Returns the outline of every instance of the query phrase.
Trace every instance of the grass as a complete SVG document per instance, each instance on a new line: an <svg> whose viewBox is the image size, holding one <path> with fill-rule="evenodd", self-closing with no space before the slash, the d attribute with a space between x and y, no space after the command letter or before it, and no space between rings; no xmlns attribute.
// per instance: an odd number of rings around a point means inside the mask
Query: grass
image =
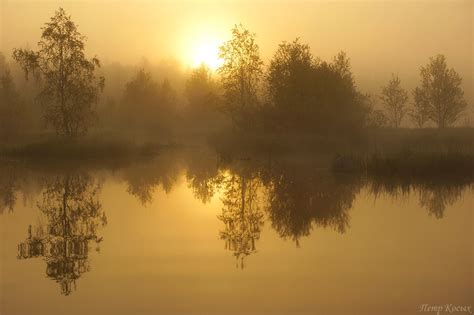
<svg viewBox="0 0 474 315"><path fill-rule="evenodd" d="M9 158L44 159L102 159L129 158L154 155L167 146L153 143L136 144L132 142L122 141L109 141L94 139L82 139L78 140L58 139L53 139L27 144L22 144L3 146L0 150L0 157Z"/></svg>
<svg viewBox="0 0 474 315"><path fill-rule="evenodd" d="M474 155L466 153L456 152L425 152L403 151L393 154L384 154L376 153L364 156L358 155L340 155L333 160L332 166L332 170L338 172L351 172L358 173L362 172L366 174L370 177L401 178L423 178L427 180L432 180L453 178L474 181Z"/></svg>

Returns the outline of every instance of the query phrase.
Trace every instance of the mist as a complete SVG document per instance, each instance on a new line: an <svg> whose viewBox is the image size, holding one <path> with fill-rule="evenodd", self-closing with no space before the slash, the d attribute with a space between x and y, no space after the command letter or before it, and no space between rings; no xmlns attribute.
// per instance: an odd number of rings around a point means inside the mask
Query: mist
<svg viewBox="0 0 474 315"><path fill-rule="evenodd" d="M120 1L3 1L1 7L1 51L9 58L14 47L34 47L41 33L39 28L60 5L71 15L81 31L87 37L86 54L98 56L104 65L119 63L126 66L139 67L145 59L151 64L174 61L183 72L192 66L190 59L193 53L192 40L209 35L222 43L229 38L232 25L241 23L256 34L263 61L268 63L280 41L291 41L297 37L309 44L314 55L327 60L342 50L346 52L350 58L357 84L363 91L378 92L382 83L388 80L392 72L398 74L404 82L407 89L413 89L418 79L418 69L428 58L437 54L445 55L450 65L458 71L463 78L463 87L468 101L473 104L473 10L472 0L458 1L293 1L290 6L285 1L226 1L217 3L213 1L139 1L131 3Z"/></svg>
<svg viewBox="0 0 474 315"><path fill-rule="evenodd" d="M2 0L0 10L0 313L8 315L101 314L239 315L344 314L395 314L471 312L472 307L474 160L474 1L462 0L228 1Z"/></svg>

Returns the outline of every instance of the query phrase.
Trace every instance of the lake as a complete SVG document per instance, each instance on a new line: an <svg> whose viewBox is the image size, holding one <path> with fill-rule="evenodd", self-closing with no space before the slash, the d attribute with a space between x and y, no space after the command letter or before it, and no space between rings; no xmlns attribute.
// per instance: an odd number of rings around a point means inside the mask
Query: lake
<svg viewBox="0 0 474 315"><path fill-rule="evenodd" d="M472 306L474 297L473 236L474 184L461 178L437 175L429 178L374 178L360 174L331 172L325 165L324 158L302 157L222 157L206 150L171 150L155 157L136 161L46 161L42 164L15 161L3 162L0 167L0 221L1 232L0 314L22 314L375 314L419 314L422 304Z"/></svg>

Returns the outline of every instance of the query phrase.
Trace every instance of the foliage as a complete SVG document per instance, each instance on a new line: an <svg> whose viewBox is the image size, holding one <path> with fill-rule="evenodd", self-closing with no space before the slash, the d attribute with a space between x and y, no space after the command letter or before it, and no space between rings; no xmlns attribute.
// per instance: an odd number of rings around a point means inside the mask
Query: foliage
<svg viewBox="0 0 474 315"><path fill-rule="evenodd" d="M284 42L280 44L272 59L266 76L268 87L269 100L274 108L276 116L276 123L280 125L284 130L294 126L298 122L299 118L303 118L313 99L312 91L312 79L316 62L310 51L309 45L300 43L299 38L290 43Z"/></svg>
<svg viewBox="0 0 474 315"><path fill-rule="evenodd" d="M0 73L0 141L8 142L12 140L16 139L25 120L25 109L16 90L12 77L8 68L5 71Z"/></svg>
<svg viewBox="0 0 474 315"><path fill-rule="evenodd" d="M245 170L240 174L230 174L224 177L222 184L223 189L222 202L223 203L222 214L217 217L224 223L225 227L220 233L220 238L225 241L225 245L226 249L233 251L237 261L241 268L244 269L244 258L249 255L256 252L256 242L260 237L260 232L264 222L264 215L258 200L258 191L260 183L254 174L249 173Z"/></svg>
<svg viewBox="0 0 474 315"><path fill-rule="evenodd" d="M168 80L164 80L159 84L153 80L150 73L141 68L132 80L126 83L125 89L122 100L122 116L130 128L163 127L169 127L174 113L174 106L176 102L176 95Z"/></svg>
<svg viewBox="0 0 474 315"><path fill-rule="evenodd" d="M398 76L392 74L392 78L390 80L387 85L382 88L382 92L381 99L385 107L385 111L388 119L391 125L396 128L400 127L402 121L406 113L406 104L408 100L408 94L401 86L401 81Z"/></svg>
<svg viewBox="0 0 474 315"><path fill-rule="evenodd" d="M430 63L420 69L421 85L414 90L415 105L414 116L416 122L422 126L426 118L434 122L440 128L445 128L455 123L461 116L467 107L467 103L464 99L464 93L461 87L462 79L459 75L453 68L449 69L444 55L438 55L435 57L430 58Z"/></svg>
<svg viewBox="0 0 474 315"><path fill-rule="evenodd" d="M322 62L312 56L309 46L301 43L297 39L291 43L282 42L271 60L267 76L268 83L269 105L270 109L265 113L274 129L307 131L321 133L332 131L338 131L352 130L362 127L366 118L367 110L364 97L356 90L350 66L350 61L343 51L333 58L333 63Z"/></svg>
<svg viewBox="0 0 474 315"><path fill-rule="evenodd" d="M212 75L211 69L204 64L201 65L201 66L193 70L185 85L185 93L188 103L188 110L193 114L198 114L211 111L215 109L217 96L217 84Z"/></svg>
<svg viewBox="0 0 474 315"><path fill-rule="evenodd" d="M410 118L417 128L422 128L429 120L429 110L430 112L429 104L425 100L422 93L420 88L416 87L413 93L414 102L413 107L409 110L408 114Z"/></svg>
<svg viewBox="0 0 474 315"><path fill-rule="evenodd" d="M230 116L235 127L242 129L251 126L251 120L258 102L257 92L259 83L263 72L263 64L259 54L259 47L255 41L255 34L244 28L241 24L235 26L232 30L232 39L223 44L219 49L219 57L223 60L223 64L219 67L218 71L224 91L224 96L225 104L224 111Z"/></svg>
<svg viewBox="0 0 474 315"><path fill-rule="evenodd" d="M44 108L44 119L47 125L52 125L58 134L70 137L75 137L86 132L94 120L95 114L93 106L97 101L99 93L104 88L104 78L95 76L94 71L100 64L98 58L86 59L84 52L84 46L85 37L79 33L75 24L61 7L42 29L42 34L38 51L22 49L15 49L12 56L22 67L27 77L29 73L33 73L35 77L41 80L42 89L37 98Z"/></svg>
<svg viewBox="0 0 474 315"><path fill-rule="evenodd" d="M44 257L47 265L46 272L47 277L56 281L60 285L62 294L69 295L75 287L75 282L85 272L89 270L89 261L88 257L89 247L89 242L94 242L98 245L103 239L97 235L99 227L107 225L107 219L99 199L100 186L93 181L86 173L60 175L52 181L47 183L42 200L37 206L45 216L47 224L38 226L33 232L31 224L29 228L29 235L27 239L18 245L18 258L23 259L38 257Z"/></svg>

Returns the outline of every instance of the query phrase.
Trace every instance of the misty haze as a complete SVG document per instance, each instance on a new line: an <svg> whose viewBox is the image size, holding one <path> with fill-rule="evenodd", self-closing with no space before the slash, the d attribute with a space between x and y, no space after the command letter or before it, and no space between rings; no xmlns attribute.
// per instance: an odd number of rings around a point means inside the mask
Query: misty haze
<svg viewBox="0 0 474 315"><path fill-rule="evenodd" d="M400 0L227 1L1 0L0 15L0 315L111 314L232 315L291 315L316 314L339 315L474 314L474 2L470 0Z"/></svg>

